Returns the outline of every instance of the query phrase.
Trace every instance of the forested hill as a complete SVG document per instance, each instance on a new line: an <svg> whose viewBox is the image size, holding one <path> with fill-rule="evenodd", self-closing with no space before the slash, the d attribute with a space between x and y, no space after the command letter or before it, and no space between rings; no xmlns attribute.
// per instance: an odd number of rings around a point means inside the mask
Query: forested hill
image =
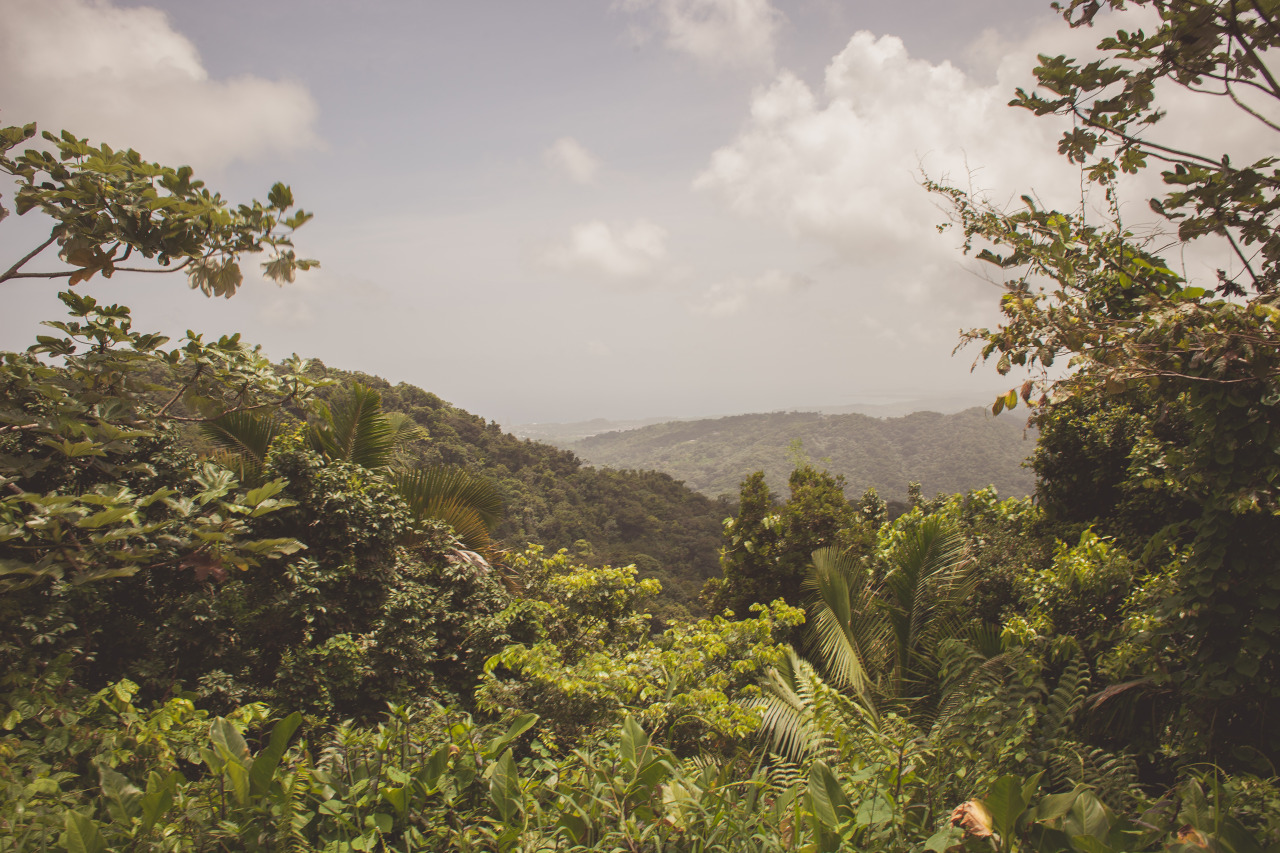
<svg viewBox="0 0 1280 853"><path fill-rule="evenodd" d="M598 435L566 445L589 463L617 468L655 469L666 473L707 495L735 495L744 476L763 469L773 490L781 492L795 463L794 441L799 440L804 454L833 473L845 475L850 498L874 486L885 499L904 500L910 481L920 482L925 495L960 492L993 484L1003 496L1026 496L1034 489L1033 472L1021 465L1034 449L1034 432L1025 431L1025 419L1018 415L991 416L985 409L975 408L948 415L922 411L903 417L881 419L858 414L832 415L799 412L745 415L705 420L672 422Z"/></svg>
<svg viewBox="0 0 1280 853"><path fill-rule="evenodd" d="M717 554L724 518L733 514L737 505L713 500L658 471L614 470L587 466L572 452L507 434L496 424L454 406L421 388L403 383L392 385L380 377L328 369L324 372L344 385L356 380L380 391L384 411L405 412L429 433L427 440L411 443L407 452L415 464L453 463L496 480L501 485L506 507L503 521L494 534L503 545L517 549L536 542L551 550L568 547L588 563L636 564L644 575L660 579L668 603L693 607L705 580L720 573Z"/></svg>

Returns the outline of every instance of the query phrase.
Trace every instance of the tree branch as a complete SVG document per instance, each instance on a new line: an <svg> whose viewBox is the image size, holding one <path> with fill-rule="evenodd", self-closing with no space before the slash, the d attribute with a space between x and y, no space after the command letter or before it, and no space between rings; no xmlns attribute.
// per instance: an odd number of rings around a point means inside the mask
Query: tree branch
<svg viewBox="0 0 1280 853"><path fill-rule="evenodd" d="M0 283L12 278L35 277L54 277L49 274L22 274L17 271L23 266L56 241L57 237L56 227L47 240L19 260L4 273L0 277Z"/></svg>
<svg viewBox="0 0 1280 853"><path fill-rule="evenodd" d="M1274 130L1280 131L1280 126L1268 119L1238 98L1228 81L1226 85L1226 93L1237 106L1269 127Z"/></svg>
<svg viewBox="0 0 1280 853"><path fill-rule="evenodd" d="M188 258L176 266L160 268L142 268L114 267L114 271L136 272L143 273L169 273L179 271L190 265L192 259Z"/></svg>
<svg viewBox="0 0 1280 853"><path fill-rule="evenodd" d="M1235 39L1246 52L1252 61L1252 65L1267 81L1271 88L1271 95L1275 98L1280 99L1280 86L1272 75L1269 69L1258 54L1252 44L1240 32L1238 16L1236 12L1236 0L1232 0L1231 8L1232 15L1228 25L1231 32Z"/></svg>

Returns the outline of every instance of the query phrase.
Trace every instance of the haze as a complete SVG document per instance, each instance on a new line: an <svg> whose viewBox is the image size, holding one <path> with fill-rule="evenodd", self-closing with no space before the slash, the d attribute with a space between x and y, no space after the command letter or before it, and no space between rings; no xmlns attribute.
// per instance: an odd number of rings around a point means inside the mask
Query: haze
<svg viewBox="0 0 1280 853"><path fill-rule="evenodd" d="M0 122L64 129L172 164L186 163L233 202L261 196L280 179L317 218L298 233L300 253L323 264L284 289L255 279L230 301L206 300L169 275L90 282L91 293L133 306L139 329L240 333L278 359L293 353L419 385L481 416L507 424L604 418L685 417L962 396L981 402L1008 385L989 366L970 373L973 350L951 357L960 329L995 322L999 291L963 253L921 178L945 176L1013 198L1031 186L1050 200L1078 193L1079 179L1055 154L1058 125L1006 107L1014 87L1028 82L1036 53L1078 51L1098 34L1069 31L1045 4L1015 0L840 3L821 0L547 0L540 2L400 2L8 0L0 34ZM6 284L0 348L23 348L61 308L48 281ZM6 266L40 240L44 226L33 214L0 226L0 261Z"/></svg>

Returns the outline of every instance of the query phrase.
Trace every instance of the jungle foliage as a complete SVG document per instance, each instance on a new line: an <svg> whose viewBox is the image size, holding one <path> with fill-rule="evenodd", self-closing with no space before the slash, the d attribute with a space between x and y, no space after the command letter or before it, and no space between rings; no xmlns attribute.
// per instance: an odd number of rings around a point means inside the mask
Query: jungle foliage
<svg viewBox="0 0 1280 853"><path fill-rule="evenodd" d="M705 586L706 619L658 608L662 566L695 565L706 512L729 512L661 474L587 470L572 455L516 439L418 389L292 360L276 365L235 337L178 341L133 330L130 311L84 293L89 276L117 271L131 254L196 269L237 263L241 254L270 248L294 264L275 229L288 196L227 212L189 176L63 136L51 139L63 159L7 154L35 129L4 129L4 168L22 179L17 210L48 215L60 249L69 318L0 365L0 850L631 851L1214 851L1252 853L1280 849L1280 789L1275 778L1276 529L1274 249L1269 229L1277 173L1269 159L1244 169L1151 142L1154 81L1280 96L1262 59L1280 35L1271 3L1148 2L1160 16L1160 30L1106 39L1097 63L1042 57L1040 94L1018 94L1018 106L1077 116L1062 148L1109 194L1117 175L1163 157L1172 191L1154 204L1187 241L1218 235L1242 261L1209 289L1184 281L1118 222L1028 208L1010 214L938 184L980 257L1019 272L1007 285L1004 326L971 333L1000 369L1074 357L1075 371L1004 395L995 408L1031 404L1040 433L1035 501L985 488L927 498L916 484L897 513L872 490L849 502L842 478L795 456L785 500L770 494L763 471L747 476L718 538L720 575ZM1063 9L1071 24L1089 23L1105 4L1078 0ZM204 288L206 295L230 295L231 274Z"/></svg>

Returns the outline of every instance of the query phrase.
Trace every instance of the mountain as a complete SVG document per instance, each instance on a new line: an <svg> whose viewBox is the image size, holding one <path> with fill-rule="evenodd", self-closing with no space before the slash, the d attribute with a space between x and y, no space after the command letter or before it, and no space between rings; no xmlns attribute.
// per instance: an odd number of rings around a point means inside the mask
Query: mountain
<svg viewBox="0 0 1280 853"><path fill-rule="evenodd" d="M829 414L810 412L759 414L666 423L596 435L565 445L589 463L621 469L650 469L662 471L709 496L735 495L744 476L762 469L774 491L782 491L799 453L832 472L846 476L850 498L874 486L884 499L904 500L910 482L920 482L925 494L958 492L990 485L1006 496L1026 496L1034 489L1034 474L1022 465L1034 449L1034 432L1026 429L1023 418L1012 414L994 417L984 408L972 408L952 414L924 412L884 419L861 414Z"/></svg>
<svg viewBox="0 0 1280 853"><path fill-rule="evenodd" d="M566 547L587 564L637 565L641 576L658 578L665 592L654 613L661 616L682 616L700 609L696 598L707 578L720 575L718 556L724 519L736 510L736 503L716 500L687 487L669 475L651 470L616 470L586 465L572 452L504 432L498 424L465 411L420 388L404 383L393 385L380 377L318 366L317 371L339 381L339 388L356 380L380 392L384 410L406 414L427 431L427 439L413 442L405 452L413 465L456 464L497 481L504 497L505 514L494 534L504 548L521 549L528 543L543 544L550 553Z"/></svg>
<svg viewBox="0 0 1280 853"><path fill-rule="evenodd" d="M549 422L524 423L504 426L515 436L546 442L566 449L582 439L609 432L631 430L655 424L679 421L684 422L710 419L715 416L677 418L653 417L643 419L613 420L602 418L565 423ZM940 412L946 414L957 412L985 403L985 395L970 393L961 395L936 395L926 398L910 398L881 402L864 402L849 404L807 406L796 411L809 411L826 414L860 414L880 418L898 417L922 411Z"/></svg>

